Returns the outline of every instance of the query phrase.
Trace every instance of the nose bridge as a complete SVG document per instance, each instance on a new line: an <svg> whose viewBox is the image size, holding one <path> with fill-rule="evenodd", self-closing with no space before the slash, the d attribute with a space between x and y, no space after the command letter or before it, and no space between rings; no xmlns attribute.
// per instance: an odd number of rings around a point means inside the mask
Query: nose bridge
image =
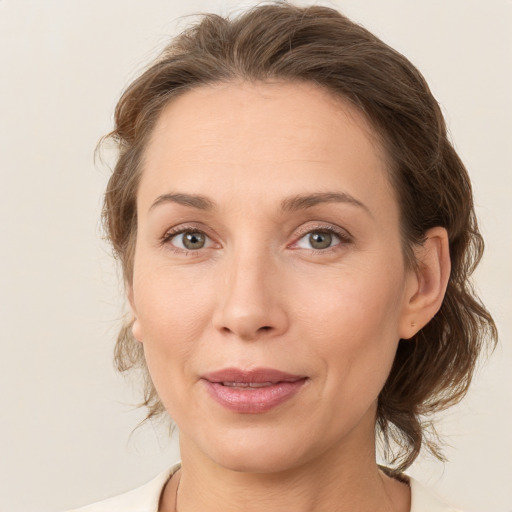
<svg viewBox="0 0 512 512"><path fill-rule="evenodd" d="M240 241L232 250L224 263L222 282L219 292L217 309L214 321L215 327L225 333L230 333L246 340L255 339L265 335L276 334L284 331L287 325L287 315L279 293L279 281L277 277L276 258L265 244L258 243L249 237L244 242Z"/></svg>

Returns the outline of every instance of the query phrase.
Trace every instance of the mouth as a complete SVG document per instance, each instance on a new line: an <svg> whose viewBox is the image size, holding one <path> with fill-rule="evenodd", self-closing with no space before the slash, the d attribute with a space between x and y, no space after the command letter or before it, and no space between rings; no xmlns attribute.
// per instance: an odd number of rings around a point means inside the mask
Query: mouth
<svg viewBox="0 0 512 512"><path fill-rule="evenodd" d="M289 374L278 370L263 368L245 371L234 368L230 368L202 375L201 379L205 384L211 398L225 408L233 412L248 414L255 414L267 412L289 400L299 391L308 379L306 376Z"/></svg>
<svg viewBox="0 0 512 512"><path fill-rule="evenodd" d="M277 382L263 382L259 383L253 382L220 382L217 384L220 384L224 386L236 388L252 388L250 389L268 387L277 384Z"/></svg>

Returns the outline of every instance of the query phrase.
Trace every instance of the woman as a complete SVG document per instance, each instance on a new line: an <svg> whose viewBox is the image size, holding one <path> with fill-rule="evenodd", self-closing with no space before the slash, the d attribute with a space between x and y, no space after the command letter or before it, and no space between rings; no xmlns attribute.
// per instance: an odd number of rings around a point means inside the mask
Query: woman
<svg viewBox="0 0 512 512"><path fill-rule="evenodd" d="M257 7L230 21L211 14L173 40L156 62L126 90L117 107L113 137L119 145L119 158L107 189L104 210L106 229L123 269L131 316L119 335L115 358L121 371L141 367L146 373L145 403L150 417L167 411L180 430L181 462L142 488L83 509L87 511L127 510L171 512L252 510L433 512L450 510L404 474L423 446L440 456L437 445L426 427L425 416L458 402L466 393L479 352L496 334L493 319L474 294L467 280L482 255L483 244L475 219L469 177L448 139L441 111L419 72L402 56L334 10L324 7L301 8L281 2ZM383 442L389 465L381 468L376 462L376 434Z"/></svg>

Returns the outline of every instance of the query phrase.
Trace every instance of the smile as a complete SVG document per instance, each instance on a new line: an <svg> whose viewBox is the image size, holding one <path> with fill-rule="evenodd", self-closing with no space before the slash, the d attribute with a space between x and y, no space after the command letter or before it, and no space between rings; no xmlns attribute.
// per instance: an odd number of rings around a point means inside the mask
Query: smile
<svg viewBox="0 0 512 512"><path fill-rule="evenodd" d="M291 399L304 385L308 378L304 376L294 375L276 370L262 368L249 371L243 371L238 369L231 368L203 375L202 379L211 398L225 408L233 412L245 414L253 414L264 413Z"/></svg>
<svg viewBox="0 0 512 512"><path fill-rule="evenodd" d="M222 382L221 384L224 386L230 387L243 388L259 388L271 386L277 383L269 382L264 382L260 383L252 382Z"/></svg>

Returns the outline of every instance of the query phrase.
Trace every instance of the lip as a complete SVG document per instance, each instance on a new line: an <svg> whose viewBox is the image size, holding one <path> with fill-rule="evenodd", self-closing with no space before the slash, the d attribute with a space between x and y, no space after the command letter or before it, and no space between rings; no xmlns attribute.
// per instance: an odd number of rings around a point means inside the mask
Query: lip
<svg viewBox="0 0 512 512"><path fill-rule="evenodd" d="M204 383L211 397L224 408L237 413L252 414L264 413L291 399L305 384L307 377L302 375L296 375L269 368L258 368L247 371L235 368L228 368L202 375L201 379Z"/></svg>

